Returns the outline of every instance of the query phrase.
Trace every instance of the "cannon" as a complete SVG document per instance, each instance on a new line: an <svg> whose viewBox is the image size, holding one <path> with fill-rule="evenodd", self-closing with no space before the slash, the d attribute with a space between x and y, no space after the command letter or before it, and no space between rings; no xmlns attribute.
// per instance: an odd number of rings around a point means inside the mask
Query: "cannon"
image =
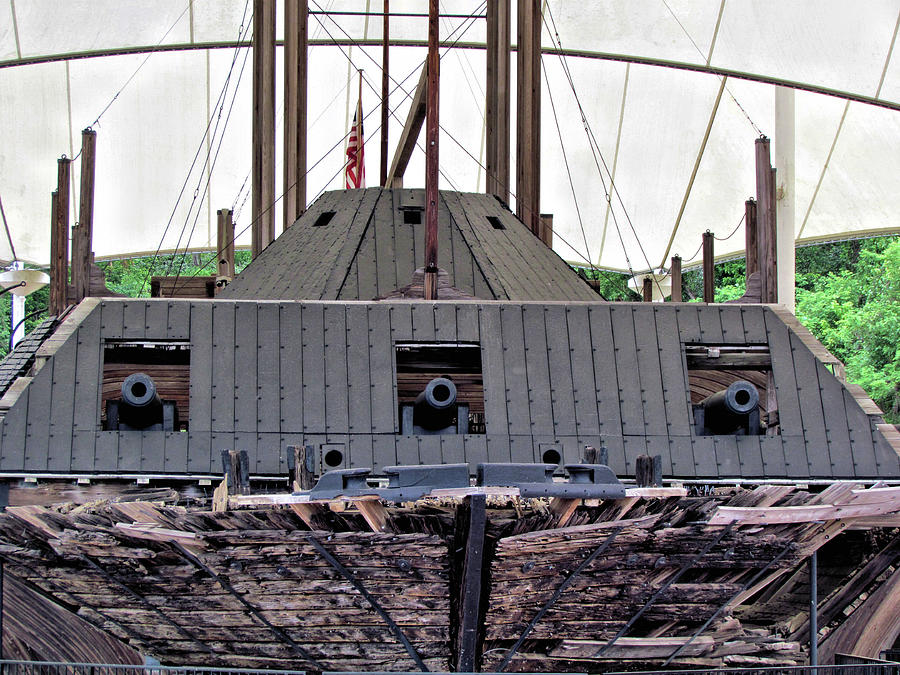
<svg viewBox="0 0 900 675"><path fill-rule="evenodd" d="M737 380L724 389L709 396L694 406L695 435L760 435L759 402L759 393L753 384L744 380Z"/></svg>
<svg viewBox="0 0 900 675"><path fill-rule="evenodd" d="M175 431L177 424L177 410L174 402L162 400L159 395L154 381L148 374L137 372L130 375L122 382L120 399L106 400L107 430L134 430L147 431L152 430Z"/></svg>
<svg viewBox="0 0 900 675"><path fill-rule="evenodd" d="M468 404L458 403L456 386L449 378L438 377L429 381L425 388L418 394L414 402L401 404L401 434L431 435L450 434L464 434L468 432Z"/></svg>

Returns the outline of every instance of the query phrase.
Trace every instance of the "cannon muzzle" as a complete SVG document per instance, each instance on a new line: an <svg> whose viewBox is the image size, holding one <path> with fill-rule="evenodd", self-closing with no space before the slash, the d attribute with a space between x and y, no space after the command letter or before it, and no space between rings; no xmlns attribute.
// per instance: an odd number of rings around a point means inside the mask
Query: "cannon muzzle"
<svg viewBox="0 0 900 675"><path fill-rule="evenodd" d="M701 401L697 408L699 413L697 421L698 430L704 435L741 434L759 434L759 393L753 384L744 380L737 380L724 389L713 394Z"/></svg>
<svg viewBox="0 0 900 675"><path fill-rule="evenodd" d="M452 422L457 412L457 392L456 387L452 381L446 378L439 377L431 380L415 399L414 410L414 423L422 428L434 431L448 427Z"/></svg>
<svg viewBox="0 0 900 675"><path fill-rule="evenodd" d="M150 376L141 372L135 372L126 377L121 386L121 398L107 401L107 430L133 430L148 431L153 430L174 431L177 424L177 411L174 401L163 401L158 393L156 384Z"/></svg>
<svg viewBox="0 0 900 675"><path fill-rule="evenodd" d="M144 373L140 372L130 374L123 382L121 387L122 397L122 401L133 408L146 408L155 407L161 405L161 400L158 395L156 386L152 378Z"/></svg>

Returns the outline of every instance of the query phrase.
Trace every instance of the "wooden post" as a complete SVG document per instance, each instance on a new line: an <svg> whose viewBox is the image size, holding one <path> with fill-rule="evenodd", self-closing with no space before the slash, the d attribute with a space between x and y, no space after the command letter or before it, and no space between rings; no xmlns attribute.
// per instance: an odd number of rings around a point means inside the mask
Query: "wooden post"
<svg viewBox="0 0 900 675"><path fill-rule="evenodd" d="M287 451L291 454L289 462L292 462L293 468L292 484L294 490L305 491L312 489L315 485L315 448L311 445L306 445L302 446L288 446Z"/></svg>
<svg viewBox="0 0 900 675"><path fill-rule="evenodd" d="M93 129L87 128L82 131L81 168L79 216L78 228L73 228L72 253L72 283L75 303L90 295L90 276L92 256L93 206L94 190L96 133Z"/></svg>
<svg viewBox="0 0 900 675"><path fill-rule="evenodd" d="M51 275L52 279L50 305L50 314L59 315L68 304L68 290L69 286L68 273L69 243L69 199L70 159L63 157L58 160L58 183L56 192L54 193L53 226L51 241Z"/></svg>
<svg viewBox="0 0 900 675"><path fill-rule="evenodd" d="M426 114L426 95L428 87L427 62L422 71L411 104L405 124L386 179L383 185L384 187L401 188L403 183L403 177L412 153L416 145Z"/></svg>
<svg viewBox="0 0 900 675"><path fill-rule="evenodd" d="M652 302L652 291L653 279L649 276L645 276L642 280L642 302Z"/></svg>
<svg viewBox="0 0 900 675"><path fill-rule="evenodd" d="M756 202L752 199L745 201L745 246L746 278L749 282L750 275L759 271L758 245L757 230L757 213Z"/></svg>
<svg viewBox="0 0 900 675"><path fill-rule="evenodd" d="M516 214L537 236L540 232L540 131L541 79L540 64L541 0L519 0L518 10L517 91L517 150L516 183L517 197Z"/></svg>
<svg viewBox="0 0 900 675"><path fill-rule="evenodd" d="M253 53L253 113L252 146L252 255L255 259L275 237L274 215L275 185L275 0L254 0L253 33L252 45Z"/></svg>
<svg viewBox="0 0 900 675"><path fill-rule="evenodd" d="M464 544L464 557L462 567L461 597L459 603L459 631L457 641L457 672L476 672L478 667L478 645L480 618L482 611L481 603L486 523L486 497L482 495L473 495L466 498L468 509L468 522L461 526L465 533L460 538Z"/></svg>
<svg viewBox="0 0 900 675"><path fill-rule="evenodd" d="M217 213L217 254L218 258L217 269L217 278L226 280L222 287L217 283L217 291L232 281L235 275L234 228L233 224L232 213L230 209L219 209Z"/></svg>
<svg viewBox="0 0 900 675"><path fill-rule="evenodd" d="M510 161L509 138L510 112L510 52L509 47L510 25L510 0L488 0L486 10L487 33L486 110L486 193L495 195L504 203L509 203L509 183Z"/></svg>
<svg viewBox="0 0 900 675"><path fill-rule="evenodd" d="M541 240L547 247L552 249L553 231L553 214L540 214L540 221L541 224L539 237Z"/></svg>
<svg viewBox="0 0 900 675"><path fill-rule="evenodd" d="M425 300L437 300L438 246L437 228L438 224L438 189L439 125L438 113L439 109L439 70L440 62L438 50L439 11L438 0L429 0L429 36L427 64L428 72L428 84L426 98L426 214L424 284Z"/></svg>
<svg viewBox="0 0 900 675"><path fill-rule="evenodd" d="M284 8L285 31L284 42L284 87L285 109L284 117L283 228L287 229L302 215L306 208L307 112L308 88L307 82L308 44L308 0L286 0Z"/></svg>
<svg viewBox="0 0 900 675"><path fill-rule="evenodd" d="M223 450L222 454L223 468L226 475L227 489L229 495L250 493L249 473L249 460L248 453L244 450L239 451L233 450Z"/></svg>
<svg viewBox="0 0 900 675"><path fill-rule="evenodd" d="M671 293L670 302L682 302L683 295L682 284L682 259L678 254L671 258L670 272L671 282Z"/></svg>
<svg viewBox="0 0 900 675"><path fill-rule="evenodd" d="M703 301L707 303L714 303L715 282L714 261L714 234L708 230L703 235L702 250L703 248Z"/></svg>
<svg viewBox="0 0 900 675"><path fill-rule="evenodd" d="M774 173L770 161L770 140L763 136L755 141L756 156L757 222L757 234L758 264L760 272L760 290L761 302L768 303L777 302L777 277Z"/></svg>
<svg viewBox="0 0 900 675"><path fill-rule="evenodd" d="M388 145L389 137L388 133L389 121L389 40L390 33L389 26L389 0L383 0L383 34L382 57L382 94L381 117L381 160L380 185L386 185L388 173Z"/></svg>
<svg viewBox="0 0 900 675"><path fill-rule="evenodd" d="M601 445L599 451L595 446L585 445L583 461L586 464L599 464L608 465L608 449Z"/></svg>

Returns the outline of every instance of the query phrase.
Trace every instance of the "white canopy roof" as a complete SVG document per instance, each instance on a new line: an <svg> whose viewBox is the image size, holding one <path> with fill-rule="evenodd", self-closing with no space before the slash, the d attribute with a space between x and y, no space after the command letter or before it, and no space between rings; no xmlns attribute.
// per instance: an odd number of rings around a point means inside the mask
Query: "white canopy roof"
<svg viewBox="0 0 900 675"><path fill-rule="evenodd" d="M775 84L798 87L795 102L795 221L798 242L899 231L900 195L900 57L892 59L900 14L896 1L777 0L548 0L545 4L541 210L554 215L555 249L569 261L625 270L664 266L675 252L688 264L699 259L700 233L714 230L718 257L742 252L744 200L755 193L754 141L761 133L775 138ZM38 263L49 261L50 195L56 184L56 157L79 153L81 129L91 125L98 132L93 247L98 258L215 247L217 208L234 208L240 245L248 245L251 114L250 3L245 0L0 0L0 194L17 258ZM381 18L339 14L310 16L308 199L343 185L344 140L357 96L356 70L362 67L368 185L378 180ZM484 190L484 20L460 17L485 12L478 0L441 0L442 22L441 38L456 44L442 59L440 164L444 189ZM398 139L424 55L425 18L394 17L391 23L391 75L397 84L391 96L390 151ZM312 12L381 12L381 0L308 0ZM424 186L424 154L417 150L404 180L407 187ZM426 13L425 2L393 0L391 13ZM80 163L73 162L72 222L76 221ZM0 259L13 259L8 240L0 233ZM280 139L283 110L280 90L277 105ZM281 87L281 47L277 75Z"/></svg>

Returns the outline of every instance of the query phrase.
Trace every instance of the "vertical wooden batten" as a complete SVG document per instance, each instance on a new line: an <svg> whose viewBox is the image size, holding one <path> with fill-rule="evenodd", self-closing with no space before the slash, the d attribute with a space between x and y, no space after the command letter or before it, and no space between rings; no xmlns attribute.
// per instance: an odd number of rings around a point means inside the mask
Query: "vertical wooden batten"
<svg viewBox="0 0 900 675"><path fill-rule="evenodd" d="M682 302L682 258L678 255L676 255L671 258L670 272L671 282L671 302Z"/></svg>
<svg viewBox="0 0 900 675"><path fill-rule="evenodd" d="M713 303L715 295L714 248L714 234L708 230L703 235L702 243L703 277L703 301L707 303Z"/></svg>
<svg viewBox="0 0 900 675"><path fill-rule="evenodd" d="M509 146L510 106L510 52L509 47L510 25L510 0L488 0L486 12L487 31L486 110L486 192L495 195L505 203L509 203L510 150Z"/></svg>
<svg viewBox="0 0 900 675"><path fill-rule="evenodd" d="M775 213L774 169L772 169L770 159L770 140L763 136L755 140L757 205L756 210L758 263L760 271L760 290L761 302L774 303L778 301L777 290L776 230Z"/></svg>
<svg viewBox="0 0 900 675"><path fill-rule="evenodd" d="M78 226L73 228L71 257L73 297L73 302L79 302L90 294L90 276L92 257L93 208L94 192L96 132L89 128L82 131L80 193L79 216Z"/></svg>
<svg viewBox="0 0 900 675"><path fill-rule="evenodd" d="M540 41L541 29L541 0L519 0L518 10L517 91L517 144L516 187L517 195L516 214L536 235L540 236L540 129L541 107Z"/></svg>
<svg viewBox="0 0 900 675"><path fill-rule="evenodd" d="M438 51L439 29L439 13L438 0L430 0L429 5L428 55L427 62L426 123L426 197L425 214L426 218L424 282L426 300L437 300L438 248L438 195L439 141L439 74L440 60Z"/></svg>
<svg viewBox="0 0 900 675"><path fill-rule="evenodd" d="M283 224L284 230L289 227L306 211L307 131L307 116L308 86L307 75L308 53L308 0L285 0L284 73L285 117L284 121Z"/></svg>
<svg viewBox="0 0 900 675"><path fill-rule="evenodd" d="M51 269L50 313L57 316L64 310L68 303L68 299L69 217L69 199L70 159L63 157L58 160L58 183L52 204Z"/></svg>
<svg viewBox="0 0 900 675"><path fill-rule="evenodd" d="M275 237L274 211L275 191L275 0L254 0L254 23L252 44L253 54L253 113L252 146L252 255L254 259Z"/></svg>

